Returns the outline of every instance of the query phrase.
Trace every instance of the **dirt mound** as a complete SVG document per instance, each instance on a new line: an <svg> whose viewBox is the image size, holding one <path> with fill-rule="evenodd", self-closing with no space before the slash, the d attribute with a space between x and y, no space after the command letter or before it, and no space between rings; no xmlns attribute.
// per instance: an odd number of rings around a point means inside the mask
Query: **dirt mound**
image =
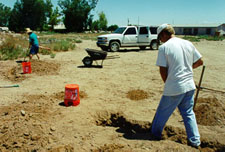
<svg viewBox="0 0 225 152"><path fill-rule="evenodd" d="M64 91L60 91L62 92L54 93L51 97L59 100L62 101L64 100L65 92Z"/></svg>
<svg viewBox="0 0 225 152"><path fill-rule="evenodd" d="M48 61L36 60L31 60L31 65L32 73L34 73L40 76L45 75L57 75L59 71L60 65L59 63L52 62Z"/></svg>
<svg viewBox="0 0 225 152"><path fill-rule="evenodd" d="M198 124L207 126L224 125L225 125L225 108L216 97L212 97L208 98L199 98L197 102L197 104L195 110L196 117Z"/></svg>
<svg viewBox="0 0 225 152"><path fill-rule="evenodd" d="M129 99L137 101L138 100L148 99L149 98L149 94L143 90L138 89L136 90L132 90L128 92L127 93L127 98L129 98Z"/></svg>
<svg viewBox="0 0 225 152"><path fill-rule="evenodd" d="M63 146L59 146L54 148L50 150L47 151L49 152L74 152L74 148L70 145L65 145Z"/></svg>
<svg viewBox="0 0 225 152"><path fill-rule="evenodd" d="M104 144L106 145L102 146L101 147L91 151L95 152L120 152L124 150L121 150L125 147L124 146L120 144Z"/></svg>
<svg viewBox="0 0 225 152"><path fill-rule="evenodd" d="M26 76L21 73L21 67L19 66L15 66L10 69L4 74L5 78L13 82L20 82L26 79Z"/></svg>
<svg viewBox="0 0 225 152"><path fill-rule="evenodd" d="M33 151L44 150L44 147L58 140L55 136L51 133L55 131L54 126L51 126L51 121L52 123L53 119L60 115L57 110L52 108L52 103L47 96L41 95L29 95L22 103L9 106L0 107L0 123L0 138L0 150L13 151Z"/></svg>
<svg viewBox="0 0 225 152"><path fill-rule="evenodd" d="M62 92L55 93L50 97L63 101L65 96L65 92L64 91L60 91ZM79 97L82 99L89 97L88 96L86 92L84 91L79 91Z"/></svg>
<svg viewBox="0 0 225 152"><path fill-rule="evenodd" d="M50 62L39 60L31 60L31 72L40 76L47 75L57 75L59 71L60 67L60 65L61 64L53 62L55 63L48 61ZM20 82L31 76L28 74L23 74L22 67L21 63L20 62L16 65L12 66L7 66L0 70L1 75L6 79L11 81L14 82ZM6 65L4 64L6 63L2 63L3 64L2 66Z"/></svg>

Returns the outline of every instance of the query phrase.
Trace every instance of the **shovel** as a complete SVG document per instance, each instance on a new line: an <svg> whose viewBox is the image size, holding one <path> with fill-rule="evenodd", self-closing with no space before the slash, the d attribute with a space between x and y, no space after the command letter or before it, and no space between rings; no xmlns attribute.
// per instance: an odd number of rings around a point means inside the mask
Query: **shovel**
<svg viewBox="0 0 225 152"><path fill-rule="evenodd" d="M29 47L28 50L25 52L24 61L22 62L26 62L26 60L25 60L28 55L29 57Z"/></svg>
<svg viewBox="0 0 225 152"><path fill-rule="evenodd" d="M199 86L198 84L196 95L194 99L194 103L193 110L194 110L197 103L198 95L200 90L203 77L205 69L205 64L202 69L202 72L200 77Z"/></svg>

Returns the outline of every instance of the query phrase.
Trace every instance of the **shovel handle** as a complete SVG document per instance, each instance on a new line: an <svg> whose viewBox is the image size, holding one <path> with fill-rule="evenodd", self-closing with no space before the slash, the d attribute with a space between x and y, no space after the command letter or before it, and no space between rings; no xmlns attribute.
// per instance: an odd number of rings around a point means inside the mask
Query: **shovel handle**
<svg viewBox="0 0 225 152"><path fill-rule="evenodd" d="M201 88L201 83L203 78L205 67L206 66L203 66L201 75L198 87L197 88L196 97L195 95L194 104L193 110L194 110L197 102L199 92Z"/></svg>

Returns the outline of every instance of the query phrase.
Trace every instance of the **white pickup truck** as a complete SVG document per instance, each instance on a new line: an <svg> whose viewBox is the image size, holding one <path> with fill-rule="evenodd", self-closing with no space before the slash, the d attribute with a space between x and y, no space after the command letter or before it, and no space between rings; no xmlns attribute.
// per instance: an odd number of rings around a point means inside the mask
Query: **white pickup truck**
<svg viewBox="0 0 225 152"><path fill-rule="evenodd" d="M156 30L157 28L155 27L141 26L123 26L125 27L120 27L117 29L111 34L102 35L98 36L97 45L99 47L103 50L107 51L109 50L113 52L119 51L120 47L139 47L140 49L144 49L147 47L149 47L154 50L158 49L157 37Z"/></svg>

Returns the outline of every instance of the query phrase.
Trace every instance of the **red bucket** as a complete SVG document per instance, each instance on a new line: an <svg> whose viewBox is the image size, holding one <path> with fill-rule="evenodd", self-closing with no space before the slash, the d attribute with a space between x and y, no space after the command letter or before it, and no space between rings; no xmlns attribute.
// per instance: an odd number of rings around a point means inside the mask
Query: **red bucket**
<svg viewBox="0 0 225 152"><path fill-rule="evenodd" d="M28 73L29 75L31 72L31 62L22 62L23 73L26 74Z"/></svg>
<svg viewBox="0 0 225 152"><path fill-rule="evenodd" d="M64 102L65 106L75 106L79 105L80 101L79 94L79 85L75 84L67 84L65 87L65 93Z"/></svg>

